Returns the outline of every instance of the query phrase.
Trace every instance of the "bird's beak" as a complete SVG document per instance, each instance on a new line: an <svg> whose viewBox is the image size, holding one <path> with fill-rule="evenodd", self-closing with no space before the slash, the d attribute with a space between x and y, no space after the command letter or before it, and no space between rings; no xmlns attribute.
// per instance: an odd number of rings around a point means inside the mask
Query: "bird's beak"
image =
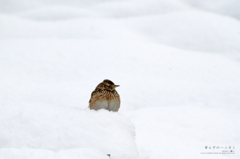
<svg viewBox="0 0 240 159"><path fill-rule="evenodd" d="M119 87L121 85L115 85L115 87Z"/></svg>

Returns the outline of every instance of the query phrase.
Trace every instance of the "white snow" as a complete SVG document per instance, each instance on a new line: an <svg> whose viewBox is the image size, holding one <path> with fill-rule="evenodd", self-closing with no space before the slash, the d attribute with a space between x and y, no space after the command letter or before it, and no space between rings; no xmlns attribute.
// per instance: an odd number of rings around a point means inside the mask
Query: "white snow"
<svg viewBox="0 0 240 159"><path fill-rule="evenodd" d="M211 158L221 159L226 158L239 159L240 135L240 28L238 1L234 0L208 1L190 0L113 0L92 0L88 1L64 0L9 0L1 2L0 9L0 115L0 158L7 159L23 158L28 159L73 159L78 158L93 159L110 158L106 155L111 153L111 159L153 159L164 158L169 159L184 158L192 158L196 159ZM103 79L109 79L121 86L117 89L121 98L121 105L119 112L115 113L104 110L92 111L88 110L88 102L92 91ZM205 146L235 147L235 154L201 154L201 152L220 152L226 149L205 149Z"/></svg>
<svg viewBox="0 0 240 159"><path fill-rule="evenodd" d="M0 153L14 153L16 150L16 159L18 154L28 158L42 158L38 156L42 149L45 156L48 156L48 154L54 157L60 155L71 155L75 158L86 155L90 158L98 158L95 153L100 154L100 157L107 158L107 154L111 154L115 158L136 158L138 154L135 143L134 136L135 136L134 127L129 120L124 116L103 110L97 112L88 110L84 110L77 108L72 108L56 107L49 105L28 103L12 103L2 109L1 118L1 139L0 137L1 145ZM23 150L24 154L21 154L21 150ZM4 154L1 158L5 158ZM11 148L9 150L5 148ZM27 156L33 154L33 156Z"/></svg>
<svg viewBox="0 0 240 159"><path fill-rule="evenodd" d="M240 19L240 9L239 11L240 5L240 1L238 0L204 0L183 0L181 1L186 2L192 6L196 7L197 8L211 11L219 13L225 15Z"/></svg>

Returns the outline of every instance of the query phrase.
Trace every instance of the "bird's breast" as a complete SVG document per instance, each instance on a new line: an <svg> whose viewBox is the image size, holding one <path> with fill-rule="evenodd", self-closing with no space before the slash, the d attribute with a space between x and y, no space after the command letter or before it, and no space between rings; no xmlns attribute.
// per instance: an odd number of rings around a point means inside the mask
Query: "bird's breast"
<svg viewBox="0 0 240 159"><path fill-rule="evenodd" d="M98 102L97 100L94 106L95 111L96 110L101 109L106 109L112 111L116 111L118 110L120 106L120 102L117 100L99 100Z"/></svg>
<svg viewBox="0 0 240 159"><path fill-rule="evenodd" d="M108 110L113 111L117 111L118 110L120 106L120 102L117 100L112 100L108 102Z"/></svg>
<svg viewBox="0 0 240 159"><path fill-rule="evenodd" d="M120 106L120 98L117 92L116 91L110 92L112 91L101 91L100 93L90 100L90 109L94 109L97 110L102 109L106 109L110 111L118 111L118 110Z"/></svg>
<svg viewBox="0 0 240 159"><path fill-rule="evenodd" d="M108 107L108 101L106 100L100 100L96 101L96 102L94 106L95 111L96 110L101 109L107 109Z"/></svg>

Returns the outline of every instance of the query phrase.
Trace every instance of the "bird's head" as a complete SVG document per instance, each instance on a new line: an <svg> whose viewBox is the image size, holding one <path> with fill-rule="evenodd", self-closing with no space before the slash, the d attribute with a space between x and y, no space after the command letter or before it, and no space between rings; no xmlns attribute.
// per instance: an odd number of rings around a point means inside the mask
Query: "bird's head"
<svg viewBox="0 0 240 159"><path fill-rule="evenodd" d="M105 79L102 83L103 90L104 89L111 91L115 90L116 87L119 87L119 85L115 85L111 80Z"/></svg>

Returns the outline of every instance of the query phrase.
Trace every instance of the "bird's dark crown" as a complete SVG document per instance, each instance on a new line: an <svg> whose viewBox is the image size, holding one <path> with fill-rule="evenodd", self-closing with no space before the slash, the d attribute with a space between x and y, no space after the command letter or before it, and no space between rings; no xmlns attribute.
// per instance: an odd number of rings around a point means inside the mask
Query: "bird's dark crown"
<svg viewBox="0 0 240 159"><path fill-rule="evenodd" d="M116 85L110 80L106 79L102 82L105 84L109 86L112 85Z"/></svg>

